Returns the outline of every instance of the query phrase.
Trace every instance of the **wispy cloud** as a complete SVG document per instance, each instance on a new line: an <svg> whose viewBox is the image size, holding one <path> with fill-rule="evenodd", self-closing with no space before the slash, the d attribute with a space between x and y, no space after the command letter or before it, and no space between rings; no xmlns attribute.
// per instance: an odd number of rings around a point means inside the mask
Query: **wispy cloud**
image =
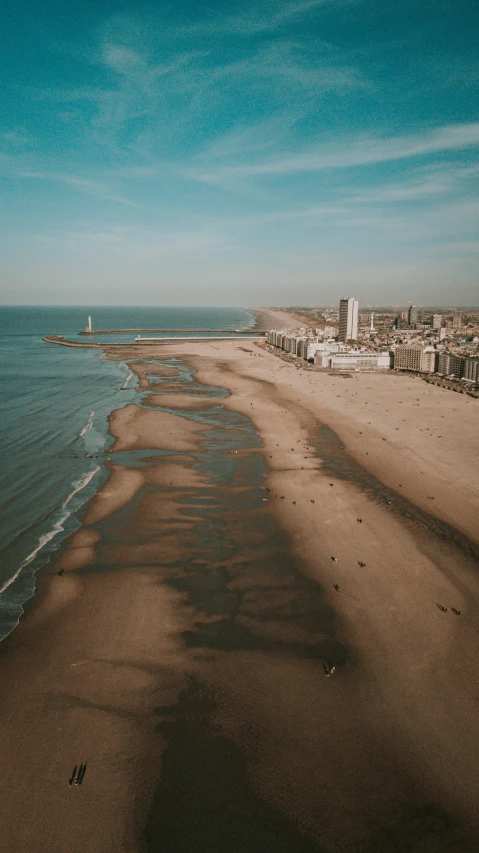
<svg viewBox="0 0 479 853"><path fill-rule="evenodd" d="M136 228L132 226L106 226L98 224L98 228L87 227L77 230L62 230L55 233L37 233L34 238L37 242L49 245L59 245L73 252L108 256L113 248L120 259L126 262L149 262L162 257L176 258L180 260L223 254L236 246L236 242L232 236L226 235L213 227L183 229L171 227L150 227Z"/></svg>
<svg viewBox="0 0 479 853"><path fill-rule="evenodd" d="M55 172L18 171L15 177L25 179L54 182L62 184L84 193L109 201L128 206L139 208L143 206L121 195L116 194L110 187L100 181L94 179L66 173Z"/></svg>
<svg viewBox="0 0 479 853"><path fill-rule="evenodd" d="M215 11L201 21L182 28L180 32L184 34L194 33L203 35L230 34L249 36L277 29L292 20L315 10L321 7L333 4L337 6L359 1L357 0L293 0L263 0L263 3L252 3L238 15L230 16Z"/></svg>
<svg viewBox="0 0 479 853"><path fill-rule="evenodd" d="M211 82L225 81L229 78L236 78L246 80L256 80L278 79L283 85L286 83L301 90L313 90L318 94L322 92L344 92L351 89L370 88L370 83L354 68L341 61L336 57L332 58L328 51L316 45L315 57L309 56L302 45L286 40L281 40L258 49L248 54L247 58L217 66L210 70Z"/></svg>
<svg viewBox="0 0 479 853"><path fill-rule="evenodd" d="M456 44L444 59L444 67L462 72L445 84L445 70L438 74L446 49L416 50L431 25L423 5L417 3L403 31L387 2L357 0L250 0L242 4L152 4L107 17L101 3L76 27L58 26L51 40L48 21L41 46L34 40L19 76L15 56L4 84L7 97L0 135L0 174L6 181L4 244L14 235L38 234L37 249L54 265L55 257L87 259L89 268L105 270L114 281L120 273L136 283L140 267L156 282L159 269L186 270L211 283L211 268L254 268L257 282L269 275L274 285L291 258L290 281L298 280L306 269L314 293L323 258L331 258L330 272L341 266L343 255L351 259L351 271L384 258L386 270L430 250L437 268L463 254L474 263L479 207L474 193L479 179L479 122L474 123L466 72L477 62L471 45ZM360 17L374 7L379 14ZM435 11L440 20L446 2Z"/></svg>
<svg viewBox="0 0 479 853"><path fill-rule="evenodd" d="M311 0L303 2L273 2L268 4L252 4L248 13L231 19L222 14L217 18L220 42L213 45L198 34L177 41L178 24L170 26L154 43L134 26L128 16L118 16L97 33L96 44L85 51L83 62L103 72L100 81L92 85L92 78L83 86L44 86L29 92L36 100L47 100L62 106L57 112L58 119L70 128L76 139L109 148L118 158L133 152L146 159L161 152L191 148L191 139L196 138L196 154L216 126L230 132L233 118L244 126L256 116L257 121L272 120L288 111L292 117L303 117L318 109L318 99L334 94L343 97L355 91L372 91L371 82L336 49L316 38L313 42L296 37L286 31L254 39L242 46L235 43L232 51L229 27L232 19L243 27L265 27L315 9L334 0ZM356 0L339 0L342 5ZM202 21L198 29L210 26Z"/></svg>
<svg viewBox="0 0 479 853"><path fill-rule="evenodd" d="M266 81L276 81L278 101L274 97L273 104L281 109L281 93L284 100L285 86L301 95L305 93L317 95L326 92L344 93L350 90L371 88L369 83L359 71L336 58L335 63L326 55L313 61L299 45L285 41L257 48L240 60L222 62L210 58L207 52L191 51L178 55L171 62L162 64L152 62L150 58L123 46L110 43L103 45L98 61L114 75L111 87L93 87L44 89L35 94L41 98L64 104L91 102L97 110L92 120L95 124L121 125L133 118L149 116L158 122L165 114L157 114L160 106L164 108L170 98L179 98L181 103L185 102L189 114L198 113L198 109L208 110L214 105L206 98L210 93L215 100L214 109L218 109L218 98L220 90L226 103L234 93L238 94L237 86L265 85ZM177 110L178 102L169 103L167 119ZM225 86L233 87L230 95ZM275 93L269 90L269 98Z"/></svg>
<svg viewBox="0 0 479 853"><path fill-rule="evenodd" d="M308 242L314 233L320 241L327 235L327 239L342 240L347 232L365 236L371 245L380 234L380 240L391 240L395 245L422 246L435 246L438 240L473 245L477 237L477 223L479 219L479 200L473 193L469 198L462 193L459 181L455 184L446 180L443 187L428 184L401 187L399 181L396 187L385 186L359 192L353 191L345 186L341 189L337 188L324 203L271 210L244 216L222 224L233 232L269 235L278 234L279 227L293 245L299 238ZM461 173L461 169L451 169L452 173Z"/></svg>
<svg viewBox="0 0 479 853"><path fill-rule="evenodd" d="M436 197L449 195L456 192L463 192L469 188L472 179L479 177L479 164L465 167L451 166L445 163L439 168L435 165L415 170L401 179L387 185L370 187L351 193L350 187L347 192L357 202L363 202L367 204L398 203L404 203L427 200Z"/></svg>
<svg viewBox="0 0 479 853"><path fill-rule="evenodd" d="M25 149L31 144L32 140L30 136L23 127L16 127L9 130L0 132L0 145L10 151L17 152Z"/></svg>
<svg viewBox="0 0 479 853"><path fill-rule="evenodd" d="M325 145L320 149L264 162L217 166L211 169L187 169L185 173L195 180L226 186L231 180L236 181L241 178L251 178L340 169L410 158L479 146L479 122L440 127L428 132L403 137L362 139L348 144Z"/></svg>

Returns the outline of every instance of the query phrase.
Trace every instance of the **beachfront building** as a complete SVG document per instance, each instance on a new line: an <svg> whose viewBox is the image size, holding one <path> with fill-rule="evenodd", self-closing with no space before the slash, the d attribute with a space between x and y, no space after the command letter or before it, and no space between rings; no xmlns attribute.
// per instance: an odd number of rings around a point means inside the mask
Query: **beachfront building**
<svg viewBox="0 0 479 853"><path fill-rule="evenodd" d="M437 353L434 349L430 348L425 348L422 355L421 360L421 372L431 373L435 372L437 367L438 357Z"/></svg>
<svg viewBox="0 0 479 853"><path fill-rule="evenodd" d="M299 338L297 342L296 353L297 356L304 359L307 359L308 348L312 341L316 341L318 339L306 336L302 338Z"/></svg>
<svg viewBox="0 0 479 853"><path fill-rule="evenodd" d="M295 332L280 330L269 330L266 335L267 343L290 354L308 361L321 369L344 370L365 370L388 369L392 366L392 356L389 350L379 351L360 349L353 349L347 344L340 341L328 340L321 340L311 334L307 334L304 329L300 329Z"/></svg>
<svg viewBox="0 0 479 853"><path fill-rule="evenodd" d="M267 343L288 353L297 357L313 362L317 352L323 352L327 354L335 352L346 352L350 348L345 344L331 340L326 341L307 333L302 329L295 332L279 330L269 330L266 335Z"/></svg>
<svg viewBox="0 0 479 853"><path fill-rule="evenodd" d="M439 353L437 372L443 376L447 376L451 374L451 354L446 352Z"/></svg>
<svg viewBox="0 0 479 853"><path fill-rule="evenodd" d="M307 339L308 337L303 329L302 329L294 333L281 330L271 330L267 332L266 337L267 342L270 344L294 355L298 354L297 350L301 342Z"/></svg>
<svg viewBox="0 0 479 853"><path fill-rule="evenodd" d="M398 345L394 351L394 368L398 370L405 370L420 371L421 367L421 357L423 352L423 348L419 346L409 345Z"/></svg>
<svg viewBox="0 0 479 853"><path fill-rule="evenodd" d="M309 361L313 361L316 352L324 347L324 343L316 341L309 340L304 342L303 351L303 357Z"/></svg>
<svg viewBox="0 0 479 853"><path fill-rule="evenodd" d="M456 355L452 353L445 352L439 355L437 371L440 375L459 379L465 376L466 361L470 360L463 356Z"/></svg>
<svg viewBox="0 0 479 853"><path fill-rule="evenodd" d="M339 309L339 330L338 339L343 342L357 339L358 325L358 310L359 308L358 301L351 297L347 297L340 300Z"/></svg>
<svg viewBox="0 0 479 853"><path fill-rule="evenodd" d="M459 379L464 376L466 361L466 357L453 354L450 357L450 373L455 379Z"/></svg>
<svg viewBox="0 0 479 853"><path fill-rule="evenodd" d="M306 333L306 330L301 329L296 331L273 330L269 330L266 335L266 339L269 344L295 356L306 359L308 358L308 347L312 344L318 344L318 338Z"/></svg>
<svg viewBox="0 0 479 853"><path fill-rule="evenodd" d="M437 353L433 348L420 346L412 344L397 345L394 351L394 368L398 370L405 370L418 372L435 373L437 364Z"/></svg>
<svg viewBox="0 0 479 853"><path fill-rule="evenodd" d="M319 368L333 370L366 370L389 369L392 363L391 355L389 351L379 352L359 350L354 350L344 347L336 349L324 347L317 350L314 357L314 365Z"/></svg>
<svg viewBox="0 0 479 853"><path fill-rule="evenodd" d="M391 366L391 358L389 352L377 353L370 351L351 351L344 353L340 353L330 354L327 367L333 370L366 370L389 369Z"/></svg>
<svg viewBox="0 0 479 853"><path fill-rule="evenodd" d="M440 376L456 379L463 379L474 384L479 384L479 357L475 356L464 356L449 352L442 352L438 354L435 370Z"/></svg>
<svg viewBox="0 0 479 853"><path fill-rule="evenodd" d="M465 359L464 374L464 379L475 384L479 384L479 358L470 357Z"/></svg>

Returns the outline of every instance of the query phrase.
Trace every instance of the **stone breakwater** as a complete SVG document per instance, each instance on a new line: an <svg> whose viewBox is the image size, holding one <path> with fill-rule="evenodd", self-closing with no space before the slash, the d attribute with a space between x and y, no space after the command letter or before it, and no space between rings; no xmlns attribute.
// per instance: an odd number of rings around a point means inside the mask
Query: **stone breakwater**
<svg viewBox="0 0 479 853"><path fill-rule="evenodd" d="M166 333L170 332L189 334L219 334L223 332L229 335L234 336L238 335L243 336L248 333L248 330L234 329L235 330L224 329L195 329L181 328L177 329L165 328L119 328L117 329L96 329L91 331L85 330L80 331L78 334L82 336L109 335L135 333ZM260 335L266 334L266 331L263 332L254 328L250 332Z"/></svg>

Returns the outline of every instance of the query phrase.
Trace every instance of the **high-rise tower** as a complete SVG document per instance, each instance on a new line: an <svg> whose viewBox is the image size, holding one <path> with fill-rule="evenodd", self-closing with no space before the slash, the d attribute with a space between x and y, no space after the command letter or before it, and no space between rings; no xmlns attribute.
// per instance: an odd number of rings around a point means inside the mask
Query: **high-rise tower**
<svg viewBox="0 0 479 853"><path fill-rule="evenodd" d="M340 300L339 309L339 333L338 337L340 341L344 342L357 339L358 318L358 301L351 297L347 297Z"/></svg>
<svg viewBox="0 0 479 853"><path fill-rule="evenodd" d="M408 324L411 325L415 325L418 321L418 311L417 307L411 304L408 309Z"/></svg>

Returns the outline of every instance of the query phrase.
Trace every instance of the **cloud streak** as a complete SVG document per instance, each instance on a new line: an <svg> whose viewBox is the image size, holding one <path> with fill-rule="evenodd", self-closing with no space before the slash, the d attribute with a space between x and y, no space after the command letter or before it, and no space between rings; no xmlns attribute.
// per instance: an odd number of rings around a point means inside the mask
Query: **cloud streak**
<svg viewBox="0 0 479 853"><path fill-rule="evenodd" d="M22 179L26 179L58 183L95 197L131 207L141 208L143 206L123 196L116 194L112 189L102 182L93 179L66 173L56 172L19 171L15 176Z"/></svg>
<svg viewBox="0 0 479 853"><path fill-rule="evenodd" d="M266 0L260 5L251 4L251 10L246 10L244 14L235 16L226 16L219 13L212 15L209 19L178 29L176 34L187 35L216 35L235 34L241 36L250 36L278 29L282 26L321 7L330 5L343 6L359 0L298 0L286 2L282 0Z"/></svg>
<svg viewBox="0 0 479 853"><path fill-rule="evenodd" d="M62 230L55 233L37 233L34 238L39 243L54 246L60 245L74 253L108 256L113 250L118 261L146 263L163 257L182 260L207 257L225 253L236 247L236 242L233 237L227 235L212 227L181 229L170 227L145 227L140 229L129 226L106 226L102 224L96 229L86 228L82 231Z"/></svg>
<svg viewBox="0 0 479 853"><path fill-rule="evenodd" d="M194 180L226 186L230 180L236 181L243 178L258 178L348 168L424 156L479 146L479 122L440 127L425 133L393 138L373 138L360 140L349 144L326 145L320 150L297 154L270 161L232 165L223 165L210 169L186 170L186 174Z"/></svg>

